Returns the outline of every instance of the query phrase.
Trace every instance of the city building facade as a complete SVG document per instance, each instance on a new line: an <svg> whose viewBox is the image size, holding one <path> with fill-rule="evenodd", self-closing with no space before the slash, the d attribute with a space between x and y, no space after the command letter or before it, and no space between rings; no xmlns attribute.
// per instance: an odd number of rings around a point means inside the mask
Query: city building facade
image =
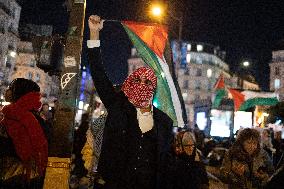
<svg viewBox="0 0 284 189"><path fill-rule="evenodd" d="M272 62L269 64L270 68L270 90L275 92L278 96L280 101L283 101L284 99L284 50L278 50L272 52Z"/></svg>
<svg viewBox="0 0 284 189"><path fill-rule="evenodd" d="M43 102L47 102L47 103L51 102L58 97L59 91L59 87L60 85L58 77L54 76L50 76L42 70L37 67L36 65L36 61L35 54L33 48L32 43L27 41L20 41L18 44L16 62L14 69L14 71L11 76L11 79L19 78L23 78L30 79L37 83L40 86L43 99L42 100Z"/></svg>
<svg viewBox="0 0 284 189"><path fill-rule="evenodd" d="M182 42L180 49L177 41L173 41L171 44L173 59L176 74L178 82L185 105L185 109L188 119L188 123L190 127L197 123L197 120L204 120L202 128L210 127L210 118L212 106L212 99L215 93L214 85L222 73L227 87L244 90L252 90L257 91L260 89L253 76L247 74L245 78L237 75L231 74L228 64L225 61L225 52L220 50L220 48L206 43L186 42ZM142 59L138 56L135 48L133 48L131 52L131 57L128 61L129 75L136 69L145 65ZM233 107L232 101L228 102L228 106L222 106L223 109L231 110ZM203 119L199 117L203 115Z"/></svg>
<svg viewBox="0 0 284 189"><path fill-rule="evenodd" d="M1 40L0 47L0 95L2 95L11 80L11 73L13 72L16 60L17 52L16 53L17 48L17 44L20 40L18 33L18 28L20 16L21 8L19 4L14 0L1 0L0 3L0 42Z"/></svg>

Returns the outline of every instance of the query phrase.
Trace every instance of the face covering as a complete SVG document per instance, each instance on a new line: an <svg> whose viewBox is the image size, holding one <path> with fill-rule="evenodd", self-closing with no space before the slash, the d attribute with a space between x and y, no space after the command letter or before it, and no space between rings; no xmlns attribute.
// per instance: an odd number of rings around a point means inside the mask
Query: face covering
<svg viewBox="0 0 284 189"><path fill-rule="evenodd" d="M128 99L135 107L140 108L145 108L149 107L152 103L154 92L157 86L157 78L153 70L149 68L143 67L140 68L136 70L130 75L128 77L123 84L122 89L124 93L128 98Z"/></svg>

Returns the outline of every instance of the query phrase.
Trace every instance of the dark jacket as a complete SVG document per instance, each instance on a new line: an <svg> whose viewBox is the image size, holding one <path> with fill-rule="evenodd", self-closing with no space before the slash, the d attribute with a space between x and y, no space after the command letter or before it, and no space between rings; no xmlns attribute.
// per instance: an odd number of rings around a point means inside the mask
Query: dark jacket
<svg viewBox="0 0 284 189"><path fill-rule="evenodd" d="M174 173L173 177L174 189L201 189L208 188L209 184L209 182L206 170L204 165L203 162L195 160L195 155L193 158L185 154L180 154L182 155L177 156Z"/></svg>
<svg viewBox="0 0 284 189"><path fill-rule="evenodd" d="M262 179L255 177L255 174L260 171L266 173L269 177L273 173L274 169L272 163L272 161L265 150L261 149L252 157L248 156L243 149L243 148L237 145L233 145L227 153L226 152L220 171L221 169L222 178L225 183L229 184L229 189L247 189L260 188L267 182L268 178L264 178ZM240 164L245 165L245 171L243 175L236 174L233 165L237 163Z"/></svg>
<svg viewBox="0 0 284 189"><path fill-rule="evenodd" d="M127 174L126 170L131 166L128 160L132 158L133 145L128 145L135 142L133 136L133 128L137 134L142 133L139 128L136 109L128 100L123 92L116 93L103 68L101 59L100 48L89 49L89 60L91 72L96 89L100 97L108 112L108 115L104 132L102 148L98 166L98 171L106 182L106 188L127 188L129 178L125 178ZM154 128L156 128L157 139L155 144L156 146L156 187L153 188L167 188L166 177L171 160L171 143L173 138L172 131L172 120L164 113L154 107L153 110Z"/></svg>

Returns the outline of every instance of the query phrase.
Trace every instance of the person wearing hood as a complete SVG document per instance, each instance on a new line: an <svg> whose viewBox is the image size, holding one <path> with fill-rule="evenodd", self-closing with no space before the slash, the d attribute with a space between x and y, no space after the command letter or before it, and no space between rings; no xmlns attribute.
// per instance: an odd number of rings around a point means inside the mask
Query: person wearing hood
<svg viewBox="0 0 284 189"><path fill-rule="evenodd" d="M152 69L145 67L140 68L135 71L125 80L119 93L115 92L113 85L108 78L103 67L101 57L99 35L100 31L103 27L103 22L99 16L93 15L89 17L90 39L87 43L88 45L88 54L92 77L97 91L101 99L107 110L108 114L104 130L102 147L97 170L101 177L100 181L102 188L109 189L165 189L169 186L167 183L167 174L171 160L171 143L173 138L172 131L172 120L163 112L154 107L152 101L157 85L157 77Z"/></svg>
<svg viewBox="0 0 284 189"><path fill-rule="evenodd" d="M199 152L196 147L196 144L194 134L188 131L182 131L176 134L174 145L175 147L176 156L175 169L173 173L173 189L209 189L209 181L205 167L202 161L201 162L201 157Z"/></svg>
<svg viewBox="0 0 284 189"><path fill-rule="evenodd" d="M261 188L265 185L269 178L272 174L274 170L273 166L272 161L266 151L262 147L261 149L260 135L258 131L250 128L247 128L240 131L237 137L236 141L226 154L221 167L221 172L223 181L229 185L229 189L246 189Z"/></svg>
<svg viewBox="0 0 284 189"><path fill-rule="evenodd" d="M38 112L41 107L40 97L41 98L39 86L33 81L22 78L19 78L12 81L7 90L5 96L6 101L12 102L1 110L4 117L0 122L2 140L1 143L6 141L6 146L1 146L1 159L2 163L0 167L1 182L2 188L12 189L15 188L19 189L24 188L36 188L34 189L42 188L43 180L47 164L48 152L48 144L43 130L34 113L34 112Z"/></svg>

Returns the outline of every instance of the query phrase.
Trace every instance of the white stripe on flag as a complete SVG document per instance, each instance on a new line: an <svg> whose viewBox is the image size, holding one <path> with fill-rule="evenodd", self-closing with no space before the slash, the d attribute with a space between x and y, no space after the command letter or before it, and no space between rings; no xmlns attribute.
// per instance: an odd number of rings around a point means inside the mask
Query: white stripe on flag
<svg viewBox="0 0 284 189"><path fill-rule="evenodd" d="M174 84L172 77L169 70L168 64L166 62L165 58L163 57L164 60L163 60L156 55L156 56L163 71L165 77L170 89L172 100L172 101L174 108L177 119L178 127L184 127L184 123L182 115L182 111L180 101L178 97L178 96L175 85Z"/></svg>
<svg viewBox="0 0 284 189"><path fill-rule="evenodd" d="M257 92L245 90L245 91L240 92L244 95L245 95L245 100L247 100L253 98L277 98L277 94L272 92Z"/></svg>

